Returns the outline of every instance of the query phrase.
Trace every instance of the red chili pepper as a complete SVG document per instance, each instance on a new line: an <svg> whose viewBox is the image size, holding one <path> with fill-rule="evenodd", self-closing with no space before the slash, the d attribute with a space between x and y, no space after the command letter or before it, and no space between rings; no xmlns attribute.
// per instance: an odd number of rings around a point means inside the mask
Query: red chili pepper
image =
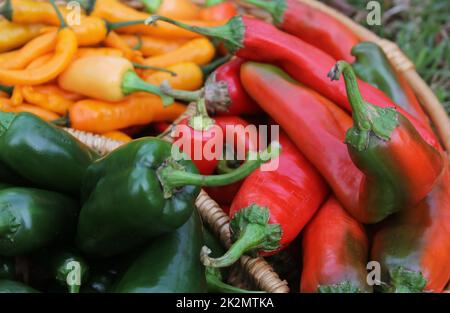
<svg viewBox="0 0 450 313"><path fill-rule="evenodd" d="M235 155L236 163L234 167L227 164L231 161L226 159L219 161L219 165L217 169L219 173L224 173L238 166L244 159L247 155L249 151L257 151L258 143L258 134L255 126L253 134L249 131L247 131L250 124L242 118L235 116L220 116L215 118L216 123L221 129L224 135L224 151L232 150L228 154ZM230 205L243 183L243 180L242 180L232 184L220 187L205 187L205 190L211 198L221 205L225 204Z"/></svg>
<svg viewBox="0 0 450 313"><path fill-rule="evenodd" d="M182 151L188 154L202 175L209 175L213 173L217 165L219 159L222 155L222 151L215 151L222 148L222 136L218 133L221 132L220 127L215 126L215 121L208 117L203 98L197 104L197 114L189 118L184 119L174 128L174 145L178 146Z"/></svg>
<svg viewBox="0 0 450 313"><path fill-rule="evenodd" d="M161 16L153 16L152 21L162 20L194 32L222 40L229 51L244 59L277 64L298 81L319 92L346 110L351 111L351 107L347 97L344 80L333 83L327 79L328 70L337 62L334 58L324 52L292 35L285 33L268 23L258 19L245 16L236 16L223 26L213 27L192 27L186 24ZM380 107L394 107L411 121L422 137L430 144L435 147L441 147L435 135L421 122L413 118L389 99L384 93L367 83L358 80L363 99Z"/></svg>
<svg viewBox="0 0 450 313"><path fill-rule="evenodd" d="M316 292L324 293L361 292L372 292L372 287L368 285L366 281L367 273L366 268L369 250L369 242L363 225L354 219L344 210L339 202L332 195L303 230L302 250L303 264L301 279L301 292L311 293Z"/></svg>
<svg viewBox="0 0 450 313"><path fill-rule="evenodd" d="M162 89L165 94L174 96L178 99L188 101L194 101L199 98L205 97L207 108L212 114L216 113L219 115L253 115L261 112L258 106L248 95L243 88L239 78L240 68L244 60L239 58L234 58L216 69L208 78L203 89L196 91L191 91L175 90L166 85L161 85Z"/></svg>
<svg viewBox="0 0 450 313"><path fill-rule="evenodd" d="M354 45L358 44L359 40L357 36L346 26L331 16L297 0L275 0L271 1L255 0L245 0L243 1L264 9L272 15L275 25L286 32L295 36L322 50L338 60L345 60L349 62L353 62L354 58L351 54L351 50Z"/></svg>
<svg viewBox="0 0 450 313"><path fill-rule="evenodd" d="M221 257L213 259L207 256L208 249L204 249L201 257L203 262L206 266L219 267L229 266L239 259L242 254L247 253L263 255L271 255L284 248L293 240L312 217L324 200L328 192L328 188L320 175L284 134L280 134L281 153L277 159L278 165L275 169L266 171L258 169L245 179L244 183L233 201L230 211L232 233L234 242L230 249Z"/></svg>
<svg viewBox="0 0 450 313"><path fill-rule="evenodd" d="M369 119L369 127L359 131L359 117L354 119L356 124L352 126L352 119L343 111L328 100L312 90L301 85L275 66L248 62L241 67L241 78L244 88L259 104L288 134L300 150L314 165L328 182L338 199L351 214L362 223L376 223L391 214L421 201L432 188L442 170L443 162L441 154L423 141L408 121L399 114L397 123L386 123L374 129L371 119L375 119L375 125L384 119L384 114L393 118L395 110L389 109L381 109L371 105L367 108L355 108L357 115ZM361 150L352 146L352 142L344 144L345 132L350 129L349 134L368 135L360 137L369 140L370 144ZM378 131L388 125L391 129L395 126L389 138L376 136L387 135ZM384 110L392 110L392 112L379 113ZM360 138L355 137L358 144ZM351 87L350 92L356 93ZM367 115L367 109L372 113Z"/></svg>
<svg viewBox="0 0 450 313"><path fill-rule="evenodd" d="M372 247L372 259L380 262L382 271L382 281L387 284L382 286L382 291L395 292L442 292L450 278L450 169L447 163L446 168L435 187L419 205L408 209L386 221L379 232L375 236Z"/></svg>
<svg viewBox="0 0 450 313"><path fill-rule="evenodd" d="M234 3L230 2L223 2L210 6L211 7L202 8L200 11L200 19L207 21L225 21L230 19L234 16L237 15L237 9Z"/></svg>

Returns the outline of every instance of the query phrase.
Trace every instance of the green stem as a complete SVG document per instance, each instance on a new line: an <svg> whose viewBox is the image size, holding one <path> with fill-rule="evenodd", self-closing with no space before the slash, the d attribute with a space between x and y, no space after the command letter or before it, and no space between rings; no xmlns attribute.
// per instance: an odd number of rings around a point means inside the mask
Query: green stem
<svg viewBox="0 0 450 313"><path fill-rule="evenodd" d="M360 151L367 149L370 140L370 136L373 134L384 140L389 140L392 133L398 124L398 116L395 108L381 108L364 101L360 92L357 79L353 69L350 64L344 61L338 61L328 74L331 80L338 80L343 73L348 100L352 109L353 127L347 132L346 139L346 143L350 144Z"/></svg>
<svg viewBox="0 0 450 313"><path fill-rule="evenodd" d="M205 100L202 98L197 101L196 106L196 114L191 117L188 122L191 127L195 130L200 131L204 131L208 129L213 125L215 124L215 121L211 118L209 116L206 109Z"/></svg>
<svg viewBox="0 0 450 313"><path fill-rule="evenodd" d="M142 69L144 69L158 71L168 73L172 76L175 77L177 76L177 73L174 72L163 68L152 66L145 65L133 62L132 63L135 68Z"/></svg>
<svg viewBox="0 0 450 313"><path fill-rule="evenodd" d="M207 76L216 69L216 68L229 61L232 57L230 54L227 54L223 56L214 60L214 61L208 64L201 67L203 73L205 77Z"/></svg>
<svg viewBox="0 0 450 313"><path fill-rule="evenodd" d="M152 13L156 13L161 4L162 0L140 0L140 1L145 7L147 12Z"/></svg>
<svg viewBox="0 0 450 313"><path fill-rule="evenodd" d="M225 159L221 159L223 160L219 160L216 168L218 173L222 174L223 173L229 173L236 169L230 166L229 165L229 161Z"/></svg>
<svg viewBox="0 0 450 313"><path fill-rule="evenodd" d="M10 21L12 21L13 17L13 9L11 0L7 0L2 3L4 4L0 4L0 15L4 17Z"/></svg>
<svg viewBox="0 0 450 313"><path fill-rule="evenodd" d="M57 119L51 121L51 124L58 126L65 127L70 127L70 120L68 115L65 115Z"/></svg>
<svg viewBox="0 0 450 313"><path fill-rule="evenodd" d="M205 7L209 7L225 2L224 0L206 0L204 4Z"/></svg>
<svg viewBox="0 0 450 313"><path fill-rule="evenodd" d="M166 163L158 169L157 173L161 184L164 190L165 197L168 198L172 195L173 190L180 187L188 185L205 186L221 186L230 184L238 181L244 178L265 163L278 156L281 149L279 142L272 142L267 149L259 153L251 151L248 154L247 161L241 166L232 172L225 174L208 176L186 172L185 170L179 169L180 165L172 159L168 159Z"/></svg>
<svg viewBox="0 0 450 313"><path fill-rule="evenodd" d="M60 27L63 28L67 27L67 25L61 12L55 2L55 0L50 0L50 2L54 9L57 15L60 22Z"/></svg>
<svg viewBox="0 0 450 313"><path fill-rule="evenodd" d="M227 267L233 264L245 253L255 254L261 250L268 251L273 251L279 248L282 234L281 226L278 224L273 224L269 223L270 213L268 208L255 205L251 205L237 212L230 223L230 227L232 231L234 243L224 255L218 258L212 258L207 255L212 251L204 246L201 253L201 260L205 266L214 267Z"/></svg>
<svg viewBox="0 0 450 313"><path fill-rule="evenodd" d="M134 92L142 91L154 94L160 96L162 101L165 106L172 104L174 101L174 99L162 93L159 87L148 83L141 79L134 71L130 70L124 75L122 83L122 90L125 95L130 94Z"/></svg>
<svg viewBox="0 0 450 313"><path fill-rule="evenodd" d="M183 101L188 102L192 102L197 101L202 98L204 93L202 89L195 91L188 91L173 89L170 85L168 81L164 81L160 86L161 92L166 95L173 98Z"/></svg>
<svg viewBox="0 0 450 313"><path fill-rule="evenodd" d="M284 16L284 13L287 8L286 0L274 0L270 1L258 0L244 0L244 2L251 4L259 8L261 8L268 12L273 18L276 25L278 25L282 24Z"/></svg>
<svg viewBox="0 0 450 313"><path fill-rule="evenodd" d="M206 277L208 292L211 293L265 293L262 291L253 291L247 290L232 286L223 282L221 279L220 273L218 274L215 272L220 270L213 268L209 268L207 267L205 273L206 271Z"/></svg>
<svg viewBox="0 0 450 313"><path fill-rule="evenodd" d="M0 91L6 92L9 96L11 96L14 89L14 87L13 86L9 86L1 85L0 83Z"/></svg>
<svg viewBox="0 0 450 313"><path fill-rule="evenodd" d="M153 24L160 20L177 26L184 29L197 33L210 37L218 39L224 42L226 48L233 54L238 49L243 47L244 36L245 30L245 26L241 16L236 16L230 19L225 25L214 27L206 27L192 26L169 18L162 16L157 15L153 15L146 20L146 24Z"/></svg>
<svg viewBox="0 0 450 313"><path fill-rule="evenodd" d="M75 1L79 3L85 10L88 15L94 10L96 4L96 0L72 0L70 1Z"/></svg>
<svg viewBox="0 0 450 313"><path fill-rule="evenodd" d="M146 21L147 20L136 20L132 21L116 22L108 22L106 21L108 32L111 31L115 29L131 26L136 25L144 25Z"/></svg>
<svg viewBox="0 0 450 313"><path fill-rule="evenodd" d="M142 47L143 42L142 41L142 37L140 35L136 35L138 41L136 45L131 49L136 50L140 50Z"/></svg>

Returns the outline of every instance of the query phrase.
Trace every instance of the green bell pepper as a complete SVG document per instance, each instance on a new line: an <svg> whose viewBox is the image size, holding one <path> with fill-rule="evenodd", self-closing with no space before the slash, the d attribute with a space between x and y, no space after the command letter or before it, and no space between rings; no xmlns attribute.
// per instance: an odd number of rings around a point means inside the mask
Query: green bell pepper
<svg viewBox="0 0 450 313"><path fill-rule="evenodd" d="M10 113L0 112L0 160L21 176L42 188L79 195L82 179L87 168L98 156L95 152L62 129L48 123L32 114L26 113Z"/></svg>
<svg viewBox="0 0 450 313"><path fill-rule="evenodd" d="M203 243L201 219L195 209L186 223L175 231L160 237L156 239L145 248L142 253L134 262L125 273L116 286L115 292L124 293L151 293L162 292L185 293L197 293L206 291L205 269L200 260L200 251Z"/></svg>
<svg viewBox="0 0 450 313"><path fill-rule="evenodd" d="M279 152L279 145L275 145L275 149L270 148L259 154L253 153L246 163L231 173L221 175L205 176L199 175L194 163L185 156L176 162L171 152L182 155L176 147L167 142L157 138L141 138L124 145L89 166L82 187L82 206L78 225L76 242L82 251L93 256L108 257L129 251L146 243L153 237L173 231L185 223L192 213L195 200L198 195L201 185L215 186L228 184L242 179Z"/></svg>
<svg viewBox="0 0 450 313"><path fill-rule="evenodd" d="M24 284L20 282L9 280L0 280L0 293L38 293L40 292L36 290L31 287Z"/></svg>
<svg viewBox="0 0 450 313"><path fill-rule="evenodd" d="M0 181L3 183L18 185L21 185L25 183L25 179L15 172L8 166L4 163L0 161Z"/></svg>
<svg viewBox="0 0 450 313"><path fill-rule="evenodd" d="M32 282L43 286L44 285L55 283L66 288L71 293L78 293L82 284L87 280L89 270L89 266L82 256L73 248L58 248L48 251L47 249L32 257L32 265L30 273Z"/></svg>
<svg viewBox="0 0 450 313"><path fill-rule="evenodd" d="M45 247L54 242L65 239L69 235L73 235L76 224L78 208L78 204L73 200L63 195L54 192L30 188L17 187L0 190L0 255L7 256L14 256L29 253Z"/></svg>
<svg viewBox="0 0 450 313"><path fill-rule="evenodd" d="M351 53L356 59L352 66L359 78L384 92L390 98L397 104L413 116L428 123L428 119L409 85L405 83L392 67L382 49L376 44L372 42L363 42L353 46Z"/></svg>
<svg viewBox="0 0 450 313"><path fill-rule="evenodd" d="M0 182L0 190L12 187L13 186L7 183Z"/></svg>
<svg viewBox="0 0 450 313"><path fill-rule="evenodd" d="M10 258L0 256L0 279L13 279L15 274L15 266L14 261Z"/></svg>

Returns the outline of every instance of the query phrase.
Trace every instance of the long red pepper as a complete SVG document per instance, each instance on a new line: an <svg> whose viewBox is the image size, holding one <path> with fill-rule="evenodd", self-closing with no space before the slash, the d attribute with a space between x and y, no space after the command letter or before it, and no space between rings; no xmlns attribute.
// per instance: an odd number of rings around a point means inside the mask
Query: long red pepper
<svg viewBox="0 0 450 313"><path fill-rule="evenodd" d="M278 158L278 168L269 171L257 170L245 179L244 183L233 201L229 214L232 219L230 225L234 242L230 249L221 257L213 259L207 256L208 249L203 249L202 260L206 266L219 267L229 266L239 259L242 254L249 253L264 255L271 255L284 248L293 241L323 202L328 192L328 188L320 175L285 135L281 132L279 140L282 147L281 153Z"/></svg>
<svg viewBox="0 0 450 313"><path fill-rule="evenodd" d="M200 99L197 104L197 113L193 116L182 120L175 128L173 132L174 145L178 146L183 152L187 153L202 175L209 175L213 173L218 163L220 156L222 156L222 151L215 149L222 149L222 138L221 129L215 125L215 121L207 115L204 100Z"/></svg>
<svg viewBox="0 0 450 313"><path fill-rule="evenodd" d="M344 210L339 202L332 195L319 210L303 231L302 247L303 265L301 277L301 292L311 293L316 292L326 293L331 292L335 293L350 292L372 292L372 287L366 283L367 274L366 267L368 261L369 243L363 225L354 219Z"/></svg>
<svg viewBox="0 0 450 313"><path fill-rule="evenodd" d="M233 58L233 59L217 68L208 78L203 89L196 91L189 91L175 90L164 84L161 86L164 93L172 95L178 99L189 101L194 101L201 97L205 98L208 111L220 115L250 115L260 113L261 111L258 106L248 95L243 88L239 78L240 68L244 60L240 58Z"/></svg>
<svg viewBox="0 0 450 313"><path fill-rule="evenodd" d="M285 33L268 23L258 19L245 16L236 16L223 26L213 27L195 27L165 17L154 15L149 22L153 23L159 19L194 32L222 40L229 51L244 59L277 64L298 81L319 92L346 110L351 111L351 107L347 97L344 81L330 82L327 78L328 72L336 62L334 58L317 48L292 35ZM419 121L413 118L389 99L384 93L367 83L358 80L363 99L380 107L394 107L411 121L422 137L431 145L440 149L439 143L435 135L431 132Z"/></svg>
<svg viewBox="0 0 450 313"><path fill-rule="evenodd" d="M245 129L251 125L245 120L237 116L219 116L215 118L216 123L221 129L224 135L225 133L224 139L224 150L231 150L230 152L236 156L236 163L240 163L250 150L257 151L258 145L258 135L256 129L253 135ZM242 180L232 184L220 187L206 187L205 190L212 199L222 205L231 205L234 198L244 181ZM230 169L229 160L223 160L219 161L218 172L223 174L225 170ZM223 167L219 165L224 165Z"/></svg>
<svg viewBox="0 0 450 313"><path fill-rule="evenodd" d="M298 83L277 67L271 65L248 62L241 67L241 79L245 89L259 104L288 134L300 150L314 165L328 182L338 199L356 220L365 223L375 223L411 204L416 204L426 196L433 186L442 170L442 157L438 152L424 142L407 120L400 115L394 129L387 138L383 128L385 124L377 124L384 119L377 120L382 109L372 106L361 108L357 106L355 114L362 116L355 119L355 124L352 128L352 119L343 111L328 100L312 90ZM345 134L351 127L357 147L344 144ZM393 112L381 113L381 116L395 116L393 108ZM364 128L359 130L359 120ZM350 92L358 92L354 89L350 88ZM373 118L377 127L373 128ZM360 170L355 166L354 162L359 165ZM366 124L368 116L370 123Z"/></svg>
<svg viewBox="0 0 450 313"><path fill-rule="evenodd" d="M383 291L394 292L442 292L450 278L450 169L447 163L446 168L439 181L423 201L416 206L390 218L375 235L371 252L372 260L380 262L382 271L382 280L385 284L381 286Z"/></svg>
<svg viewBox="0 0 450 313"><path fill-rule="evenodd" d="M244 0L247 2L264 9L272 15L275 25L286 32L295 36L324 51L333 57L338 60L345 60L349 62L353 62L354 58L351 54L351 50L354 45L358 44L359 40L357 36L346 26L331 16L297 0L274 0L270 1L258 0Z"/></svg>

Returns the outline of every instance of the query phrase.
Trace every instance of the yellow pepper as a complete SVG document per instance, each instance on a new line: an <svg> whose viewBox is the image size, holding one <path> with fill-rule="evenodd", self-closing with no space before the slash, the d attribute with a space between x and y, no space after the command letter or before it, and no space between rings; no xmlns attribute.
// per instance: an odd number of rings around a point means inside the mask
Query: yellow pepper
<svg viewBox="0 0 450 313"><path fill-rule="evenodd" d="M124 142L128 142L132 140L132 138L125 133L121 131L112 131L104 133L103 132L102 136L118 141Z"/></svg>
<svg viewBox="0 0 450 313"><path fill-rule="evenodd" d="M142 52L143 56L147 57L152 56L161 55L172 51L178 48L187 42L187 39L167 39L155 37L146 36L130 35L124 34L120 36L127 43L130 48L136 49Z"/></svg>
<svg viewBox="0 0 450 313"><path fill-rule="evenodd" d="M11 22L5 19L0 17L0 53L12 50L20 47L32 39L38 36L43 26L42 24L23 25Z"/></svg>
<svg viewBox="0 0 450 313"><path fill-rule="evenodd" d="M169 83L171 87L175 89L186 90L196 90L200 88L203 84L203 74L201 68L196 64L192 62L181 62L166 68L177 75L176 76L163 72L159 72L148 75L145 79L148 83L155 85L159 85L165 81Z"/></svg>

